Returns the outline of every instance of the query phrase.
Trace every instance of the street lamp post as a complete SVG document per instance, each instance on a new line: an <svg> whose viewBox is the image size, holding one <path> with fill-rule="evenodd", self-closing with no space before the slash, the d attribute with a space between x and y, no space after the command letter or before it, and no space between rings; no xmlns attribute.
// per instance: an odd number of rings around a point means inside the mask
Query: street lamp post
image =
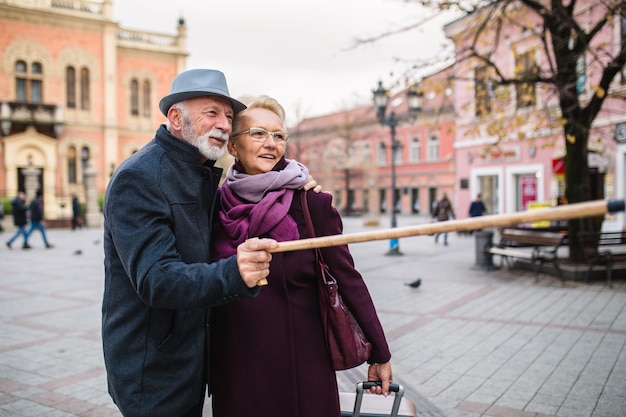
<svg viewBox="0 0 626 417"><path fill-rule="evenodd" d="M391 173L391 202L390 206L391 216L391 228L397 228L396 203L396 183L395 160L396 150L401 147L396 138L396 128L398 124L398 120L393 109L389 115L386 115L387 106L389 98L389 92L382 85L382 81L379 81L377 89L373 91L373 99L377 113L377 117L381 125L390 127ZM411 87L407 92L407 98L409 111L417 113L421 108L422 93ZM391 239L389 249L386 255L403 255L400 251L398 239Z"/></svg>

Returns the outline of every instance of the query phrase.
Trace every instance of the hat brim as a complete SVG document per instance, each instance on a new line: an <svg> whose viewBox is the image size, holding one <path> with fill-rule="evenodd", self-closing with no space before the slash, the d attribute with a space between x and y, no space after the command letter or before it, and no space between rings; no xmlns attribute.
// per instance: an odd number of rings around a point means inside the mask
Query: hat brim
<svg viewBox="0 0 626 417"><path fill-rule="evenodd" d="M247 108L243 103L237 100L219 93L215 93L204 91L192 91L188 92L175 93L164 97L160 100L159 107L161 111L166 117L170 107L174 104L186 100L199 97L212 96L221 97L228 100L231 104L235 114Z"/></svg>

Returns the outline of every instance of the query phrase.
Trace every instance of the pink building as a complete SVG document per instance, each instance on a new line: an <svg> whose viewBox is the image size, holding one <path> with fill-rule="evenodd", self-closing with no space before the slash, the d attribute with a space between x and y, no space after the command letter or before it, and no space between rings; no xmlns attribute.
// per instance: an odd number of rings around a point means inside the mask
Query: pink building
<svg viewBox="0 0 626 417"><path fill-rule="evenodd" d="M334 205L346 214L365 213L376 216L382 213L388 213L391 205L391 145L390 128L379 123L376 116L376 109L372 105L304 120L296 126L291 128L288 155L306 164L317 181L334 194ZM429 213L432 202L444 191L451 195L454 189L454 120L451 79L452 68L449 67L424 79L418 86L424 95L421 111L416 114L410 114L406 98L407 90L392 94L389 101L387 112L393 111L397 119L395 163L396 183L396 194L393 200L397 212L408 214Z"/></svg>
<svg viewBox="0 0 626 417"><path fill-rule="evenodd" d="M467 209L477 194L481 193L490 214L509 213L543 205L556 205L564 198L563 159L565 152L564 135L560 124L560 110L557 96L538 85L504 86L493 85L493 71L477 60L461 59L461 54L473 42L475 15L470 15L445 25L445 33L454 43L458 58L454 68L454 98L456 114L455 165L457 187L455 197L459 218L468 217ZM624 198L626 188L624 167L626 163L626 107L623 98L626 91L626 77L623 70L613 84L611 94L622 98L608 98L593 125L589 141L589 165L591 169L593 198ZM495 50L492 59L505 75L509 77L547 64L537 37L524 28L542 26L538 20L532 21L534 15L520 8L517 12L525 24L507 25L498 36L494 32L490 43L478 43L476 47L480 52ZM596 61L588 57L589 64L581 61L578 89L582 101L588 100L595 92L593 88L600 75ZM595 42L608 46L608 52L617 53L623 41L624 19L618 15L612 19ZM584 28L597 20L602 8L592 1L578 2L576 15ZM605 217L603 228L607 230L620 230L624 228L624 213Z"/></svg>
<svg viewBox="0 0 626 417"><path fill-rule="evenodd" d="M186 67L186 24L173 18L172 25L178 32L174 35L133 30L121 27L112 19L112 0L92 1L88 0L52 1L13 0L0 3L0 52L3 64L0 69L0 199L14 198L19 191L26 191L24 170L30 168L39 171L38 186L44 190L46 219L59 223L71 217L70 195L75 192L82 203L86 201L86 173L95 173L97 196L103 196L111 174L122 161L151 140L158 125L165 120L158 110L158 100L168 92L172 78Z"/></svg>

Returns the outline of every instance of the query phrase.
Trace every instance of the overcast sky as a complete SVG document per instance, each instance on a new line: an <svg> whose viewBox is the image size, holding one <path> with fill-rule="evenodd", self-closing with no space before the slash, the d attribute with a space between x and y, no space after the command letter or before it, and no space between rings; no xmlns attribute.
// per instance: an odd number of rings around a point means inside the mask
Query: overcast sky
<svg viewBox="0 0 626 417"><path fill-rule="evenodd" d="M115 20L125 28L175 34L179 17L184 17L188 31L187 48L190 54L187 63L187 68L213 68L222 70L226 74L231 94L237 97L249 94L267 94L279 100L287 109L289 126L303 118L335 112L371 102L371 91L380 79L387 87L410 67L414 58L427 58L440 54L446 41L441 25L450 21L451 17L441 18L408 33L354 48L355 39L373 36L422 20L434 12L397 0L324 0L308 1L286 0L229 0L217 2L192 0L179 0L172 2L149 0L116 0L113 4Z"/></svg>

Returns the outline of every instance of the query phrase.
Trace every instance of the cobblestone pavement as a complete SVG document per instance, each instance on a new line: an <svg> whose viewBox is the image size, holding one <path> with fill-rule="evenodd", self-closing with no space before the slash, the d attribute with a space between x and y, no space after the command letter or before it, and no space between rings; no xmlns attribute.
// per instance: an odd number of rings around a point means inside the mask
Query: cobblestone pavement
<svg viewBox="0 0 626 417"><path fill-rule="evenodd" d="M620 279L611 290L602 282L584 284L543 276L536 285L532 272L502 270L486 271L475 266L475 238L450 233L449 246L434 243L433 237L421 236L399 240L402 256L386 256L388 241L359 243L350 246L357 265L367 281L393 352L394 380L406 386L406 396L416 403L420 417L623 417L626 413L626 285ZM47 232L54 249L45 249L38 235L33 235L29 252L21 249L18 239L10 251L4 244L11 232L0 233L0 416L92 417L121 416L107 394L100 339L100 307L103 272L101 230L91 229L74 231L55 229ZM365 366L338 373L340 390L352 391L356 382L365 377ZM346 233L364 231L362 218L345 218ZM399 217L400 227L428 220L420 217ZM421 277L423 283L417 290L404 285ZM379 228L388 227L388 220L382 217Z"/></svg>

